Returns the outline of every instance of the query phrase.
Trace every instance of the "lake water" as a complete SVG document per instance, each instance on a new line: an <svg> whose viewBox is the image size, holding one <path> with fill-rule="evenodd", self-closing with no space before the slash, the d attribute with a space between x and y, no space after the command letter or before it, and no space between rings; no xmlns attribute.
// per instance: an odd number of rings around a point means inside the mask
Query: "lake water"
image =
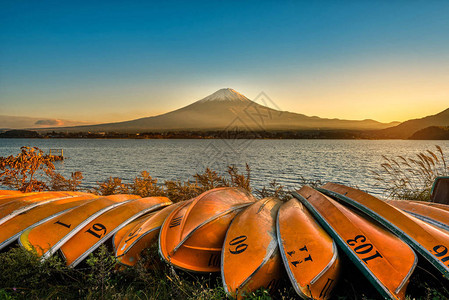
<svg viewBox="0 0 449 300"><path fill-rule="evenodd" d="M371 171L380 170L380 165L383 161L382 155L393 156L401 155L412 156L427 149L435 150L435 145L440 145L445 153L449 153L449 141L366 140L200 140L149 140L111 139L0 139L0 157L18 153L21 146L36 146L46 151L51 148L62 148L67 159L62 162L55 162L56 169L66 176L75 171L83 171L83 187L93 187L97 181L104 181L110 176L119 177L129 182L143 170L149 171L151 175L160 181L177 179L185 181L191 179L193 174L204 171L208 166L224 174L225 166L233 164L244 170L245 162L251 166L253 188L259 188L268 184L274 179L290 188L298 187L301 176L307 179L317 179L355 185L374 194L381 195L383 190L373 179Z"/></svg>

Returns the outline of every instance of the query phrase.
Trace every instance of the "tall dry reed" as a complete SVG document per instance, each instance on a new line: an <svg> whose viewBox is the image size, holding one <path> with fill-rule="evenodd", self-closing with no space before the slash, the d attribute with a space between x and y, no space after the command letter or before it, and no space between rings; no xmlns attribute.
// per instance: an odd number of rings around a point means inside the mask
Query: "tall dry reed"
<svg viewBox="0 0 449 300"><path fill-rule="evenodd" d="M448 176L449 170L444 153L441 147L437 145L435 151L428 150L419 153L412 157L406 157L402 155L393 157L382 156L384 161L381 165L381 170L372 172L376 181L383 187L388 198L401 199L409 199L429 201L432 184L437 176Z"/></svg>

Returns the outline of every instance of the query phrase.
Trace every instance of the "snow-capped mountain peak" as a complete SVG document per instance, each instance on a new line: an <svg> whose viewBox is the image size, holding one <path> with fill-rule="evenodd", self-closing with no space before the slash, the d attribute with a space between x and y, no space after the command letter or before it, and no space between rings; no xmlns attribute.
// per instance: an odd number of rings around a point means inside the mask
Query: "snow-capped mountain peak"
<svg viewBox="0 0 449 300"><path fill-rule="evenodd" d="M197 102L197 103L201 103L215 101L229 101L246 102L250 101L248 98L234 90L235 89L227 88L223 88L208 96L198 101Z"/></svg>

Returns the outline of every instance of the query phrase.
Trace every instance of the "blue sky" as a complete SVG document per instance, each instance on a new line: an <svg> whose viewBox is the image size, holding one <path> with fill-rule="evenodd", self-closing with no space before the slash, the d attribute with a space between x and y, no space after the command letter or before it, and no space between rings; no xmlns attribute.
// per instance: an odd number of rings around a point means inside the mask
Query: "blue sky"
<svg viewBox="0 0 449 300"><path fill-rule="evenodd" d="M356 119L371 118L382 121L405 120L439 112L449 106L449 1L247 1L237 2L191 1L187 2L115 1L0 1L0 114L68 119L93 122L119 121L158 114L186 105L224 87L231 87L251 98L264 90L281 109L312 115Z"/></svg>

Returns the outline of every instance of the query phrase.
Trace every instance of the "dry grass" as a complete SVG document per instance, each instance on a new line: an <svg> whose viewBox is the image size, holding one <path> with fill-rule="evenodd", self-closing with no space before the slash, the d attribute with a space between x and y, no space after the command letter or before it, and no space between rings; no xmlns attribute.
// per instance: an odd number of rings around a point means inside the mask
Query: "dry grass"
<svg viewBox="0 0 449 300"><path fill-rule="evenodd" d="M435 151L428 150L424 152L419 153L414 157L397 156L392 158L383 156L384 161L381 165L381 170L377 172L373 172L374 178L383 186L388 197L398 199L404 199L429 200L431 187L434 181L437 176L447 176L449 171L444 154L441 147L437 145Z"/></svg>
<svg viewBox="0 0 449 300"><path fill-rule="evenodd" d="M107 195L125 193L140 195L141 197L158 196L165 196L174 202L177 202L193 198L208 190L219 187L239 187L247 190L251 192L250 177L250 167L246 165L245 173L241 173L237 167L233 166L228 166L225 175L221 175L217 172L208 168L202 173L198 173L192 176L192 180L184 181L174 180L166 181L162 184L158 184L158 180L151 177L150 173L146 171L142 171L140 175L135 178L132 183L124 183L121 178L114 177L110 177L104 182L97 182L98 186L91 191L100 195Z"/></svg>
<svg viewBox="0 0 449 300"><path fill-rule="evenodd" d="M52 170L45 172L48 177L47 185L49 190L60 191L74 191L78 190L83 178L82 172L78 171L71 173L71 178L66 178L59 173Z"/></svg>

